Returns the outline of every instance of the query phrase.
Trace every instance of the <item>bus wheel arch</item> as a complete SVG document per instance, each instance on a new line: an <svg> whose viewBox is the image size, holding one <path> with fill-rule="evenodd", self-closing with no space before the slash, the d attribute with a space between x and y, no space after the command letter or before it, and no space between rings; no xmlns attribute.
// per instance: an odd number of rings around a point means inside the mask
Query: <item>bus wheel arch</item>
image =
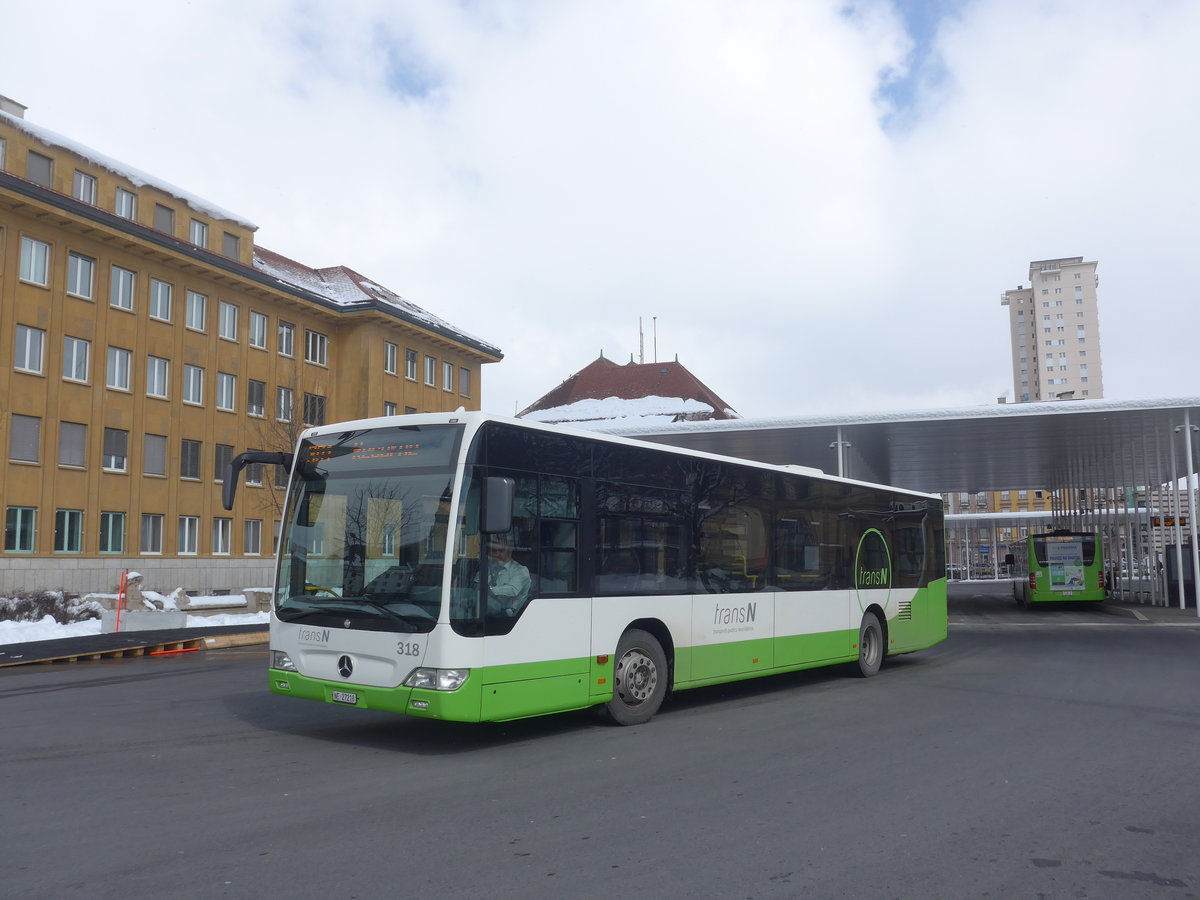
<svg viewBox="0 0 1200 900"><path fill-rule="evenodd" d="M872 604L865 610L859 626L857 672L862 677L870 677L878 673L887 654L888 640L886 617L878 605Z"/></svg>
<svg viewBox="0 0 1200 900"><path fill-rule="evenodd" d="M624 631L618 643L613 660L613 698L603 706L609 718L615 723L621 725L644 724L658 711L670 688L672 668L668 652L660 635L670 635L660 622L656 630L653 620L635 622ZM649 629L638 625L651 625Z"/></svg>

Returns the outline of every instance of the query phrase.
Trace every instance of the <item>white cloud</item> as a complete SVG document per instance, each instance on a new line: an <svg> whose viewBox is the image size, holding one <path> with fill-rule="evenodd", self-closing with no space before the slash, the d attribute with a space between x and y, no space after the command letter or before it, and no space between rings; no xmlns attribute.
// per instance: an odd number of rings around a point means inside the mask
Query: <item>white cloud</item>
<svg viewBox="0 0 1200 900"><path fill-rule="evenodd" d="M348 265L506 351L505 361L484 371L485 407L505 414L526 405L603 352L619 362L638 349L638 317L657 323L659 358L678 358L745 416L987 402L1011 384L1002 291L1024 281L1029 259L1078 254L1100 262L1105 387L1114 399L1200 393L1200 375L1169 342L1195 330L1186 266L1197 190L1190 155L1196 144L1200 12L1190 3L1111 4L977 0L943 23L936 48L946 76L899 133L882 130L879 77L903 64L910 43L886 4L874 1L845 16L839 4L680 2L452 4L285 2L117 3L95 8L54 0L4 14L13 33L38 34L53 20L57 51L49 64L44 40L8 45L0 64L0 92L29 105L28 118L257 221L261 244L312 265Z"/></svg>

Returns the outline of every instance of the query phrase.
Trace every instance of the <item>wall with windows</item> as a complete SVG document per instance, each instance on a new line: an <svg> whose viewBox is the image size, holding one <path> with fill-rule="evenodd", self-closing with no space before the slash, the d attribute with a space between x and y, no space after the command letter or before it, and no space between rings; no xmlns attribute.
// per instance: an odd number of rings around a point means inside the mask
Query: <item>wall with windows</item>
<svg viewBox="0 0 1200 900"><path fill-rule="evenodd" d="M351 311L257 273L253 225L231 214L225 219L210 204L126 177L65 147L43 142L10 117L0 116L0 443L0 503L5 515L5 538L0 560L0 592L59 588L76 591L111 589L123 568L141 571L152 589L229 590L268 585L281 496L275 472L251 466L232 513L220 507L224 466L233 454L249 449L290 449L303 425L386 414L478 407L481 365L500 358L485 345L460 344L405 320L383 304ZM412 359L437 359L438 383L431 387L407 363ZM451 363L455 376L451 391L441 386L441 362Z"/></svg>

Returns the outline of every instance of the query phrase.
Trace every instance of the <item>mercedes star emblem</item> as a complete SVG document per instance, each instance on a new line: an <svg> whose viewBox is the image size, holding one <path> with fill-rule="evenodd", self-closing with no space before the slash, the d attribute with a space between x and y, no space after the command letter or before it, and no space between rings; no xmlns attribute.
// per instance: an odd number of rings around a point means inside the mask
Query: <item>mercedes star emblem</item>
<svg viewBox="0 0 1200 900"><path fill-rule="evenodd" d="M349 678L353 671L353 664L351 658L347 655L342 655L338 661L337 668L340 675L344 678Z"/></svg>

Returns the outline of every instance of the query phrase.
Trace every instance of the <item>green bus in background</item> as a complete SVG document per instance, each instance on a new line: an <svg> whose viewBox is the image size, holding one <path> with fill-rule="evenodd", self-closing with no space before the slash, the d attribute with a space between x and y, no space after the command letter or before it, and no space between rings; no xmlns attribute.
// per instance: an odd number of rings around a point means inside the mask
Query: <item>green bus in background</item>
<svg viewBox="0 0 1200 900"><path fill-rule="evenodd" d="M1055 531L1032 535L1011 545L1014 597L1020 606L1046 602L1101 603L1105 598L1105 587L1102 542L1098 532Z"/></svg>

